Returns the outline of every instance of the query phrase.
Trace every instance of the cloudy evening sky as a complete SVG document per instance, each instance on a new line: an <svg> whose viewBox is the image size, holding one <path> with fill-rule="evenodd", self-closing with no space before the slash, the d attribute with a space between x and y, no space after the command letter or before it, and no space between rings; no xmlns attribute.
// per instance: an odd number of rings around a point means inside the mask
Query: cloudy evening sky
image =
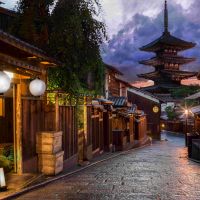
<svg viewBox="0 0 200 200"><path fill-rule="evenodd" d="M102 55L105 62L116 66L122 69L125 74L130 81L135 80L136 74L146 72L153 69L142 65L138 65L138 61L144 59L149 58L153 55L144 52L140 52L138 48L152 41L161 35L163 30L163 14L164 0L99 0L102 2L103 16L106 23L109 38L109 42L103 46L103 50ZM197 46L192 50L187 51L183 53L184 55L197 58L196 62L184 67L185 70L192 69L196 71L200 70L200 12L199 13L200 4L200 0L168 0L169 22L170 31L173 35L192 42L196 42ZM15 4L16 0L4 0L5 6L9 8L13 8Z"/></svg>

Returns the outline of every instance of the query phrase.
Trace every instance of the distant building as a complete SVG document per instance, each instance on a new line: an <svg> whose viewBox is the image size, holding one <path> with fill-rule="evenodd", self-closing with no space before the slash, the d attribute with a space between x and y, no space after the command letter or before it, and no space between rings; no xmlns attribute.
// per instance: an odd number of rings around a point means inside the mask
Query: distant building
<svg viewBox="0 0 200 200"><path fill-rule="evenodd" d="M124 80L123 74L117 69L115 67L108 65L106 65L106 79L105 84L106 98L107 98L111 101L113 101L113 107L115 108L132 106L135 105L136 107L136 111L140 110L143 114L141 115L145 121L141 121L143 125L142 126L148 127L144 129L155 139L160 139L160 122L161 108L161 104L165 101L150 93L137 88L131 85L128 81Z"/></svg>
<svg viewBox="0 0 200 200"><path fill-rule="evenodd" d="M121 72L116 68L110 65L105 64L105 95L107 99L110 97L116 97L123 96L127 96L125 89L127 88L123 87L123 83L120 81L119 80L120 76L121 76L124 74Z"/></svg>
<svg viewBox="0 0 200 200"><path fill-rule="evenodd" d="M164 31L161 37L150 43L145 46L141 47L140 50L148 52L152 52L156 53L156 56L148 60L140 61L140 64L151 66L155 67L155 71L149 73L143 74L138 75L139 77L154 81L155 85L147 87L143 89L157 95L165 94L170 94L170 89L177 88L181 86L181 82L183 79L187 79L198 75L196 72L182 71L180 69L181 65L189 63L195 60L195 58L188 58L178 55L178 51L183 51L194 47L196 44L182 40L171 35L168 29L168 16L167 1L165 1L164 22Z"/></svg>

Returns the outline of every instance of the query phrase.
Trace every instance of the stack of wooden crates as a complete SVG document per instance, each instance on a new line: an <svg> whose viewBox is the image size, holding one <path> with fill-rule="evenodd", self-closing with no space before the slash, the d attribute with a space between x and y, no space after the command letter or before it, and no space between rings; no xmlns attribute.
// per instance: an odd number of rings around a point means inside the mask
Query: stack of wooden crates
<svg viewBox="0 0 200 200"><path fill-rule="evenodd" d="M47 132L40 132L37 134L36 149L38 155L38 159L39 171L40 172L46 175L55 175L59 173L63 170L63 161L64 151L62 151L62 132L60 131L58 132L51 131Z"/></svg>

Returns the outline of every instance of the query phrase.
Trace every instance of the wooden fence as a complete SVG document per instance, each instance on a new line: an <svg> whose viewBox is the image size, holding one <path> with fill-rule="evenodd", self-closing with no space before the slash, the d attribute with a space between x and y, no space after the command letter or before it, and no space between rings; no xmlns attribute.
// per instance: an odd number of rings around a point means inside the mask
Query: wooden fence
<svg viewBox="0 0 200 200"><path fill-rule="evenodd" d="M36 143L36 136L37 132L42 131L44 130L45 124L45 120L44 122L45 116L45 111L44 106L45 106L44 102L40 100L22 99L22 145L23 165L23 171L24 173L33 172L37 172L37 164Z"/></svg>
<svg viewBox="0 0 200 200"><path fill-rule="evenodd" d="M34 172L37 168L36 140L36 136L37 132L44 131L56 131L56 108L54 104L50 105L46 105L46 103L44 100L28 99L22 99L22 123L23 143L22 141L23 149L23 154L24 172ZM73 156L77 154L77 150L78 146L77 141L78 140L76 120L76 111L75 106L67 106L59 105L58 107L59 123L58 127L63 133L63 145L62 143L64 154L64 160L66 160Z"/></svg>
<svg viewBox="0 0 200 200"><path fill-rule="evenodd" d="M92 155L96 155L102 151L110 151L113 142L112 135L112 115L110 111L97 107L90 105L86 105L87 118L87 122L86 127L87 125L84 141L85 141L84 146L85 144L85 158L87 159L91 159Z"/></svg>

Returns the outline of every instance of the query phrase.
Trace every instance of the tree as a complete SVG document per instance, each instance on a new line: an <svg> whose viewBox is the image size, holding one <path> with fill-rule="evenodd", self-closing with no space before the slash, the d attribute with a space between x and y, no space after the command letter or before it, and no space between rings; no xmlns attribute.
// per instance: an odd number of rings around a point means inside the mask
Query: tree
<svg viewBox="0 0 200 200"><path fill-rule="evenodd" d="M193 94L199 91L200 88L199 85L191 85L189 86L182 86L179 88L171 89L172 95L173 97L177 98L181 98L181 99Z"/></svg>
<svg viewBox="0 0 200 200"><path fill-rule="evenodd" d="M19 0L17 3L17 8L18 16L14 25L11 29L11 32L18 37L34 45L43 49L45 49L47 44L49 40L49 36L48 23L50 15L50 8L53 4L54 0Z"/></svg>
<svg viewBox="0 0 200 200"><path fill-rule="evenodd" d="M49 75L49 79L53 84L57 81L56 87L64 89L66 91L70 88L71 92L75 90L78 83L79 83L80 88L86 88L84 89L94 90L100 93L103 87L104 74L104 70L102 60L100 54L100 46L106 37L106 33L104 24L97 20L100 8L99 0L59 0L56 5L54 9L52 14L50 42L49 52L64 64L63 66L55 70L50 70Z"/></svg>
<svg viewBox="0 0 200 200"><path fill-rule="evenodd" d="M174 109L173 107L169 106L167 106L165 110L166 114L167 114L168 120L172 120L176 119L177 115L177 114Z"/></svg>

